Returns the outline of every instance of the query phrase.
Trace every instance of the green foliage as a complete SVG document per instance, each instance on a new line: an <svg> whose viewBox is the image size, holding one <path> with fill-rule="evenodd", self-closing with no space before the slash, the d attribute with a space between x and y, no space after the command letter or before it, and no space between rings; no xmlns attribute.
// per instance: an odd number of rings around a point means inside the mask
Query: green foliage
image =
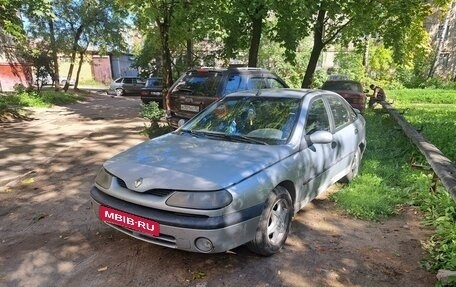
<svg viewBox="0 0 456 287"><path fill-rule="evenodd" d="M335 63L338 67L336 72L340 74L347 75L350 79L360 81L362 82L365 77L365 69L362 63L363 57L362 53L356 52L338 52L335 58Z"/></svg>
<svg viewBox="0 0 456 287"><path fill-rule="evenodd" d="M4 96L0 96L0 108L4 108L8 106L31 107L50 107L54 105L63 105L77 102L79 100L83 98L76 94L66 93L49 90L43 91L39 93L35 91L30 91L22 90L15 95Z"/></svg>
<svg viewBox="0 0 456 287"><path fill-rule="evenodd" d="M396 207L405 204L411 204L417 206L424 211L425 223L435 228L435 234L423 245L428 254L422 263L428 270L435 271L439 269L456 270L456 204L453 198L440 186L435 194L430 192L432 175L422 170L411 169L407 164L410 160L427 165L425 158L421 155L395 124L388 115L377 109L366 111L368 147L363 158L360 176L339 192L332 195L337 204L348 213L360 218L371 220L376 220L386 217L395 213ZM394 99L395 108L405 109L405 118L413 125L418 128L422 128L422 133L449 157L454 159L456 154L456 146L447 144L454 141L456 134L456 128L454 121L456 117L456 93L453 91L425 89L427 90L410 90L388 91L388 99Z"/></svg>
<svg viewBox="0 0 456 287"><path fill-rule="evenodd" d="M388 91L388 97L394 100L394 106L399 109L404 109L404 116L408 122L421 131L424 136L445 154L451 161L456 162L456 149L454 145L448 144L454 141L456 137L456 90L415 89L410 90Z"/></svg>
<svg viewBox="0 0 456 287"><path fill-rule="evenodd" d="M407 164L411 157L415 153L415 149L404 135L401 130L397 129L394 123L386 114L380 113L375 110L368 110L365 114L367 125L367 137L368 147L364 155L360 175L350 184L337 193L333 194L332 198L348 213L359 218L371 220L378 220L396 213L396 206L408 203L412 199L411 194L415 192L425 192L430 185L430 178L418 171L412 170Z"/></svg>
<svg viewBox="0 0 456 287"><path fill-rule="evenodd" d="M158 122L164 115L164 111L159 108L158 103L152 101L147 104L140 107L140 116L152 122Z"/></svg>
<svg viewBox="0 0 456 287"><path fill-rule="evenodd" d="M440 269L452 270L456 270L456 204L453 198L441 187L435 194L430 193L424 194L420 194L418 201L420 207L425 213L425 224L435 227L435 233L428 241L423 244L428 253L422 263L425 268L432 271L436 271Z"/></svg>

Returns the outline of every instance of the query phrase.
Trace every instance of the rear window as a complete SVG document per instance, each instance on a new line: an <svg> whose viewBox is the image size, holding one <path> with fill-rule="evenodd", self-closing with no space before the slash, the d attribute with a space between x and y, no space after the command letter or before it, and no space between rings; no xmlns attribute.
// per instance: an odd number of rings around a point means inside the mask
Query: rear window
<svg viewBox="0 0 456 287"><path fill-rule="evenodd" d="M218 85L222 78L221 73L217 72L190 72L185 75L175 87L172 93L181 92L191 94L196 96L200 96L215 97L216 95Z"/></svg>
<svg viewBox="0 0 456 287"><path fill-rule="evenodd" d="M155 87L161 87L162 83L162 79L160 78L148 78L146 82L146 87L150 88Z"/></svg>
<svg viewBox="0 0 456 287"><path fill-rule="evenodd" d="M360 83L352 82L332 81L328 81L323 84L322 89L326 90L335 91L351 91L358 92L362 93L363 91Z"/></svg>

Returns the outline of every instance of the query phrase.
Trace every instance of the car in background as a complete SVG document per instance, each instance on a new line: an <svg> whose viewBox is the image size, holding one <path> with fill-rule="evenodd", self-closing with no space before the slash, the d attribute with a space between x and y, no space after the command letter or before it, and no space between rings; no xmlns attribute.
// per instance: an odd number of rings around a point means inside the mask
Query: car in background
<svg viewBox="0 0 456 287"><path fill-rule="evenodd" d="M141 78L137 77L122 77L115 79L111 84L108 90L108 94L114 94L118 96L131 95L140 95L141 89L144 87L145 83Z"/></svg>
<svg viewBox="0 0 456 287"><path fill-rule="evenodd" d="M232 93L215 102L175 131L139 144L107 160L97 174L94 186L90 192L93 209L97 217L113 228L135 238L158 245L192 252L209 253L223 252L244 244L257 254L268 256L278 252L284 246L294 214L334 183L340 180L351 181L357 174L366 145L365 120L339 95L330 91L290 89L265 89Z"/></svg>
<svg viewBox="0 0 456 287"><path fill-rule="evenodd" d="M357 109L361 112L365 111L367 99L366 92L363 88L361 83L357 81L351 80L328 80L322 85L321 89L335 92L341 95L352 107Z"/></svg>
<svg viewBox="0 0 456 287"><path fill-rule="evenodd" d="M186 121L201 111L215 101L231 93L242 90L256 90L270 88L288 88L287 84L277 75L267 70L261 68L239 67L233 68L208 68L192 69L188 71L175 82L170 89L166 97L167 103L167 118L168 124L172 127L177 128L180 120Z"/></svg>
<svg viewBox="0 0 456 287"><path fill-rule="evenodd" d="M151 77L146 80L145 86L141 89L141 101L145 104L147 104L152 101L157 102L160 108L163 108L163 96L162 89L163 91L162 82L162 78L158 77Z"/></svg>

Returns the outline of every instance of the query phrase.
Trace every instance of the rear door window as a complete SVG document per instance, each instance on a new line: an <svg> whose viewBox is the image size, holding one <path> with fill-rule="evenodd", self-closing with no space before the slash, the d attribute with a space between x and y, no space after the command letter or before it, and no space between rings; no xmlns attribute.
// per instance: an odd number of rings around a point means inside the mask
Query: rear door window
<svg viewBox="0 0 456 287"><path fill-rule="evenodd" d="M330 96L329 95L328 100L334 120L335 128L337 130L347 125L353 121L353 116L354 112L350 109L347 106L341 99L337 97Z"/></svg>
<svg viewBox="0 0 456 287"><path fill-rule="evenodd" d="M131 78L124 78L124 79L123 83L128 84L132 84L133 83L133 79Z"/></svg>

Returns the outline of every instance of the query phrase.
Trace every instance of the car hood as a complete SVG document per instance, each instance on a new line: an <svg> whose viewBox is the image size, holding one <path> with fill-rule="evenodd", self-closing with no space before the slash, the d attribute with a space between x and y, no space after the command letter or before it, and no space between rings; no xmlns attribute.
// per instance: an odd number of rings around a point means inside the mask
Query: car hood
<svg viewBox="0 0 456 287"><path fill-rule="evenodd" d="M104 166L107 171L123 180L129 189L141 192L152 189L199 190L217 190L228 187L244 179L289 156L293 153L293 148L288 145L264 145L241 143L192 137L188 135L170 134L142 143L120 154L105 162ZM133 183L142 177L142 184L136 188Z"/></svg>

